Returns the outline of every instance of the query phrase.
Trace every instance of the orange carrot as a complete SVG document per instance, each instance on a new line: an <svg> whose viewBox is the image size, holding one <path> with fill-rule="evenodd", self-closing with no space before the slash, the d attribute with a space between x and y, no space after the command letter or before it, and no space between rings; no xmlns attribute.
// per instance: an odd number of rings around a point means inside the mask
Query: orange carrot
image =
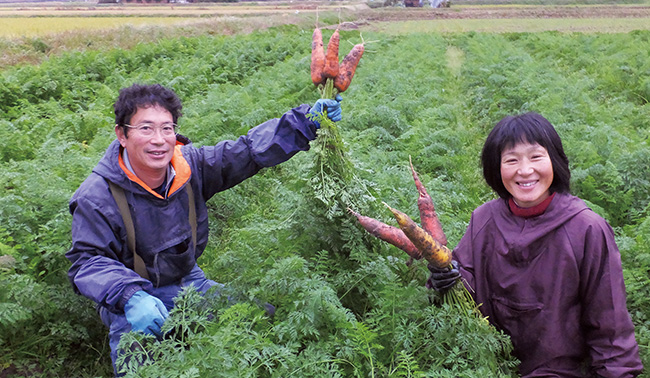
<svg viewBox="0 0 650 378"><path fill-rule="evenodd" d="M339 68L339 72L334 81L334 85L340 92L344 92L348 88L355 73L358 64L362 56L365 49L364 44L356 44L352 49L346 56L341 63Z"/></svg>
<svg viewBox="0 0 650 378"><path fill-rule="evenodd" d="M380 221L360 214L348 208L348 211L356 217L364 229L374 236L400 249L408 254L413 259L421 259L422 255L411 241L406 236L402 230L396 227L388 225Z"/></svg>
<svg viewBox="0 0 650 378"><path fill-rule="evenodd" d="M340 39L339 35L339 31L337 28L330 38L327 48L325 62L325 67L323 73L326 78L336 78L339 72L339 43Z"/></svg>
<svg viewBox="0 0 650 378"><path fill-rule="evenodd" d="M415 223L409 216L398 210L391 208L388 204L384 203L392 212L399 224L400 228L422 254L423 257L431 264L441 269L449 267L452 259L452 254L451 250L437 241L429 234Z"/></svg>
<svg viewBox="0 0 650 378"><path fill-rule="evenodd" d="M325 67L325 55L323 43L322 38L322 33L319 28L315 28L312 38L312 42L311 69L311 74L312 82L317 86L325 82L326 78L323 74L323 71Z"/></svg>
<svg viewBox="0 0 650 378"><path fill-rule="evenodd" d="M435 211L435 207L433 202L419 178L417 173L414 168L410 156L409 160L416 187L419 193L419 197L417 202L420 214L420 219L423 229L431 235L432 237L443 245L447 246L447 239L442 227L441 223Z"/></svg>

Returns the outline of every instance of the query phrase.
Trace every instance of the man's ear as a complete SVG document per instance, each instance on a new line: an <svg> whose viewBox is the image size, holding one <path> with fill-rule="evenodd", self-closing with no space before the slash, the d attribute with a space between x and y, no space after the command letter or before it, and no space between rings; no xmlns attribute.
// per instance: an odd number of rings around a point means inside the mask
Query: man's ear
<svg viewBox="0 0 650 378"><path fill-rule="evenodd" d="M122 147L124 147L126 146L126 142L127 136L125 135L124 128L116 124L115 126L115 130L116 136Z"/></svg>

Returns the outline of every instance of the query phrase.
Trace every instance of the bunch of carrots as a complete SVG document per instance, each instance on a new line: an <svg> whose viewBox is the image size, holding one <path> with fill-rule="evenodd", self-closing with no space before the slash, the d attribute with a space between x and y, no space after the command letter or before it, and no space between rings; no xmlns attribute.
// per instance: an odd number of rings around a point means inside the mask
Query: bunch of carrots
<svg viewBox="0 0 650 378"><path fill-rule="evenodd" d="M419 193L417 204L420 213L421 227L406 214L389 206L385 203L397 221L399 227L391 226L371 217L364 216L350 209L347 210L355 216L364 229L374 236L395 246L407 253L411 259L419 260L423 258L430 264L439 269L451 268L452 252L447 246L447 239L435 210L434 204L431 198L410 161L410 165L416 187ZM460 278L454 286L443 295L443 302L449 304L458 306L465 310L476 310L477 308L470 293Z"/></svg>
<svg viewBox="0 0 650 378"><path fill-rule="evenodd" d="M311 73L312 82L318 87L321 93L321 98L334 98L337 93L341 93L347 90L352 80L359 62L365 50L364 43L356 44L339 64L339 51L340 37L338 28L334 31L329 40L326 51L325 52L323 41L322 31L317 27L314 31L312 36ZM338 92L333 92L335 88Z"/></svg>
<svg viewBox="0 0 650 378"><path fill-rule="evenodd" d="M311 77L312 81L319 91L321 98L334 99L336 95L347 90L355 73L356 69L364 51L364 44L360 43L354 46L347 56L339 63L339 51L340 37L338 28L333 32L325 52L321 28L316 27L312 35L311 69ZM353 178L352 164L345 154L344 144L337 127L326 115L318 116L320 128L314 150L321 152L317 154L317 165L320 169L321 185L330 187L322 192L332 193L341 192L332 185L340 185L344 186Z"/></svg>

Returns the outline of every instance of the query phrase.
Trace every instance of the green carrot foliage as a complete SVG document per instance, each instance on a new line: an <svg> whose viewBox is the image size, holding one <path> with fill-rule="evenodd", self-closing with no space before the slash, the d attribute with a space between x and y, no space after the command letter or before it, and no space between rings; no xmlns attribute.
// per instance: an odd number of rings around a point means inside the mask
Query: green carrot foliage
<svg viewBox="0 0 650 378"><path fill-rule="evenodd" d="M417 195L408 166L409 156L433 199L451 247L463 236L472 210L495 196L482 180L478 158L488 130L505 115L527 111L539 111L558 128L573 172L572 189L613 225L620 247L631 314L645 365L650 366L650 296L650 198L649 107L650 33L641 31L624 34L516 33L438 33L391 36L364 32L365 39L378 41L362 59L350 88L343 95L343 119L324 144L314 140L311 148L210 200L211 239L199 263L209 277L225 285L222 295L201 296L189 290L181 294L165 326L170 336L159 342L138 334L125 335L122 367L130 377L213 377L216 370L224 377L515 377L517 364L508 338L479 318L445 305L432 305L431 292L423 287L429 271L420 260L407 267L405 253L367 235L345 211L346 206L389 223L382 200L409 214L417 214ZM176 89L184 103L181 131L199 146L244 134L248 129L301 103L313 104L317 96L309 75L310 31L288 26L239 36L171 37L128 50L80 51L52 57L39 65L4 68L0 73L0 335L0 370L19 376L95 377L112 375L106 331L90 302L72 292L66 273L69 264L63 255L70 246L69 199L114 139L112 105L119 89L135 82L160 83ZM275 304L277 312L270 318L259 303ZM358 38L359 32L341 31L341 42Z"/></svg>

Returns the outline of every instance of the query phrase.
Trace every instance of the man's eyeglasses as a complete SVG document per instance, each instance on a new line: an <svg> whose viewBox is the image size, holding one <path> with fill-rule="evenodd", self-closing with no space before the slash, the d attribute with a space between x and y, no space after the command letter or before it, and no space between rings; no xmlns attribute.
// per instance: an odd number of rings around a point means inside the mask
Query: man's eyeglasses
<svg viewBox="0 0 650 378"><path fill-rule="evenodd" d="M170 136L175 136L177 132L178 125L174 123L164 123L158 126L152 123L142 123L135 126L133 126L126 124L124 126L135 130L139 134L143 136L153 136L155 132L155 129L159 129L162 135L167 137Z"/></svg>

